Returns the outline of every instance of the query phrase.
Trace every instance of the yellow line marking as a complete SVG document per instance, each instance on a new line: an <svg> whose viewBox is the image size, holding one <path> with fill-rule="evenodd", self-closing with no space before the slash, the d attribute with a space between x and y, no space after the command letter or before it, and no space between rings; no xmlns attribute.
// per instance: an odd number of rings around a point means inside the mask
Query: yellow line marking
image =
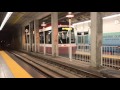
<svg viewBox="0 0 120 90"><path fill-rule="evenodd" d="M3 51L0 51L1 56L3 57L6 62L8 66L12 72L15 78L31 78L33 77L29 74L19 65L8 55Z"/></svg>

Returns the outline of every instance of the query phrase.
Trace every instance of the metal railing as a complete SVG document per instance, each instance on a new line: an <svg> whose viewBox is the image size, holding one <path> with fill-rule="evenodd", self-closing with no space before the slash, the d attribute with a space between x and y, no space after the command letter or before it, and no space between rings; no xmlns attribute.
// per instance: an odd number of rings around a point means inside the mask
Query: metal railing
<svg viewBox="0 0 120 90"><path fill-rule="evenodd" d="M87 45L79 44L77 46L76 56L75 54L75 59L86 62L90 62L90 45L86 44Z"/></svg>
<svg viewBox="0 0 120 90"><path fill-rule="evenodd" d="M101 65L104 66L110 67L118 69L120 69L120 48L117 46L102 46L102 51L101 49L102 53L102 56Z"/></svg>
<svg viewBox="0 0 120 90"><path fill-rule="evenodd" d="M120 69L120 59L110 58L106 57L108 58L103 57L102 60L102 61L101 65L104 66L111 67L116 69Z"/></svg>
<svg viewBox="0 0 120 90"><path fill-rule="evenodd" d="M107 55L119 55L120 53L120 48L117 46L102 46L102 54Z"/></svg>
<svg viewBox="0 0 120 90"><path fill-rule="evenodd" d="M79 44L77 46L77 50L80 51L86 52L90 52L91 47L89 46L91 45L85 44L87 45Z"/></svg>
<svg viewBox="0 0 120 90"><path fill-rule="evenodd" d="M103 66L112 67L113 68L120 69L120 47L116 46L102 46L101 53L102 54L101 57L102 55L101 64ZM77 45L77 54L80 54L75 56L77 56L77 58L76 59L87 62L90 62L90 52L91 48L90 45Z"/></svg>

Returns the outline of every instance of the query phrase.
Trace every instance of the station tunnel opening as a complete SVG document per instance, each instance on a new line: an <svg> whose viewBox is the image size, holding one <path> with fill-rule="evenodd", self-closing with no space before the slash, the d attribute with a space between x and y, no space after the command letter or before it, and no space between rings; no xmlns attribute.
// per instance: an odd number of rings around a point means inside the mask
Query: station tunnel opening
<svg viewBox="0 0 120 90"><path fill-rule="evenodd" d="M0 50L3 50L10 49L11 45L12 36L10 32L2 31L0 31Z"/></svg>

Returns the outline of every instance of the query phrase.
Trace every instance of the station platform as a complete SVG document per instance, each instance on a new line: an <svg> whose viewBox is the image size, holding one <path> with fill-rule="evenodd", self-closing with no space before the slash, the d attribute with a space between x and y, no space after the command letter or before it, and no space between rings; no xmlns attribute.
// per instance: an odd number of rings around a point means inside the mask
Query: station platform
<svg viewBox="0 0 120 90"><path fill-rule="evenodd" d="M6 53L4 52L6 51L0 50L0 78L32 78L32 76L26 71L18 64Z"/></svg>
<svg viewBox="0 0 120 90"><path fill-rule="evenodd" d="M47 59L59 62L60 64L61 62L66 64L67 65L77 68L78 68L91 72L95 73L99 75L102 75L109 78L120 78L120 70L116 70L108 67L102 67L101 65L101 68L95 68L90 66L90 63L81 61L79 60L72 59L71 62L69 58L61 57L54 57L50 55L44 55L40 53L30 52L23 50L20 51L28 54L29 54L33 56L38 57L45 59Z"/></svg>
<svg viewBox="0 0 120 90"><path fill-rule="evenodd" d="M72 67L77 68L91 72L93 72L99 75L101 75L105 76L109 78L120 78L120 72L119 70L115 70L110 68L104 68L104 67L97 69L99 68L94 68L90 66L90 63L77 60L73 59L72 60L71 62L69 59L70 58L58 57L54 57L49 55L45 55L38 53L32 52L28 52L24 50L21 51L24 52L33 56L39 57L42 58L51 60L56 61L59 63L61 63L61 62ZM30 74L17 63L4 51L0 50L0 78L33 78Z"/></svg>

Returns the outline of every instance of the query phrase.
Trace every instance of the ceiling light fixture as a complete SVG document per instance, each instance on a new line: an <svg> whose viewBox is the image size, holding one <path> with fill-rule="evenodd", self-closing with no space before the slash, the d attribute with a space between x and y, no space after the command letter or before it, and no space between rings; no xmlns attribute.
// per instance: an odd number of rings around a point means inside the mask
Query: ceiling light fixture
<svg viewBox="0 0 120 90"><path fill-rule="evenodd" d="M1 31L7 21L9 19L13 12L7 12L7 13L0 27L0 29Z"/></svg>

